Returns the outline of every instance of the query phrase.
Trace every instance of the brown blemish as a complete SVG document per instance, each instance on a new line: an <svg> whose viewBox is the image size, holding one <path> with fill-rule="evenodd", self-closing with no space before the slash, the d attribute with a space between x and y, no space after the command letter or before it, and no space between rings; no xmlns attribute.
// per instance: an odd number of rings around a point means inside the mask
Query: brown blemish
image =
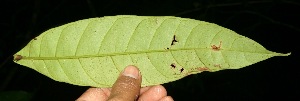
<svg viewBox="0 0 300 101"><path fill-rule="evenodd" d="M171 45L175 45L175 42L178 42L178 40L176 40L176 36L174 34L173 39Z"/></svg>
<svg viewBox="0 0 300 101"><path fill-rule="evenodd" d="M215 67L221 68L221 65L219 64L214 64L214 68Z"/></svg>
<svg viewBox="0 0 300 101"><path fill-rule="evenodd" d="M200 67L196 69L199 71L210 71L210 69L206 67Z"/></svg>
<svg viewBox="0 0 300 101"><path fill-rule="evenodd" d="M222 41L220 41L218 46L214 45L211 45L212 50L217 51L219 51L221 47L222 43Z"/></svg>
<svg viewBox="0 0 300 101"><path fill-rule="evenodd" d="M14 55L14 61L18 61L22 59L24 57L20 55Z"/></svg>
<svg viewBox="0 0 300 101"><path fill-rule="evenodd" d="M210 69L206 67L196 67L198 68L193 68L190 70L195 71L210 71Z"/></svg>
<svg viewBox="0 0 300 101"><path fill-rule="evenodd" d="M37 37L36 37L34 38L33 39L33 40L37 40Z"/></svg>

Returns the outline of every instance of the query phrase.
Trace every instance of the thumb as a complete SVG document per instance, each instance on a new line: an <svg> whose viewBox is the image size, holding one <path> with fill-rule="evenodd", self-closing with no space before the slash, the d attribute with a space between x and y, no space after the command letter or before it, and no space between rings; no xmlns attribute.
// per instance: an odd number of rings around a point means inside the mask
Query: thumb
<svg viewBox="0 0 300 101"><path fill-rule="evenodd" d="M127 66L124 70L120 75L117 80L114 84L112 88L111 93L108 99L108 101L133 101L138 97L141 86L141 83L142 79L139 71L137 67L133 66Z"/></svg>

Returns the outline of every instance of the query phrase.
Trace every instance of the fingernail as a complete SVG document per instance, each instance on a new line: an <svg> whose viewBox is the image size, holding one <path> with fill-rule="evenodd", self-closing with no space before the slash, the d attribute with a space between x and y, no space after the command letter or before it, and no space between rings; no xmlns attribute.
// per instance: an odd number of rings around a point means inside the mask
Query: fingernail
<svg viewBox="0 0 300 101"><path fill-rule="evenodd" d="M131 77L135 79L137 79L139 75L139 71L135 66L129 65L131 66L127 66L124 70L122 74L125 76Z"/></svg>

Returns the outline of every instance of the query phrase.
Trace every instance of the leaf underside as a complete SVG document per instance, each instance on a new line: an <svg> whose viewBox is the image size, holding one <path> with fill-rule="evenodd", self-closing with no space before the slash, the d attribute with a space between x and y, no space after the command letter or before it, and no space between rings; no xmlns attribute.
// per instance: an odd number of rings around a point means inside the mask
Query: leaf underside
<svg viewBox="0 0 300 101"><path fill-rule="evenodd" d="M262 46L256 42L246 37L239 35L235 32L212 23L184 18L165 16L156 17L154 16L139 16L122 15L118 16L110 16L98 18L92 18L69 23L46 31L37 37L33 39L21 50L14 55L14 61L19 64L29 67L57 81L66 82L72 84L83 86L104 87L111 87L117 78L120 72L128 65L134 65L138 67L142 74L142 86L147 86L161 84L177 80L191 74L200 73L204 71L208 71L212 72L227 69L238 69L258 62L274 56L285 56L290 54L284 54L272 52L267 50Z"/></svg>

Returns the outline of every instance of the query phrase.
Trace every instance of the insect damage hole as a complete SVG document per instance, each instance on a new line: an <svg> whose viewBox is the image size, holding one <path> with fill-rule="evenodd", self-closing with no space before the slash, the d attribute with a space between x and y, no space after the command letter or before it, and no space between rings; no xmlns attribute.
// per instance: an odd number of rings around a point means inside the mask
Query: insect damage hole
<svg viewBox="0 0 300 101"><path fill-rule="evenodd" d="M211 45L212 50L217 51L219 51L221 49L222 41L220 41L218 46L214 45Z"/></svg>
<svg viewBox="0 0 300 101"><path fill-rule="evenodd" d="M178 43L178 40L177 40L175 35L174 35L171 43L171 47L173 44L174 46L177 41Z"/></svg>

